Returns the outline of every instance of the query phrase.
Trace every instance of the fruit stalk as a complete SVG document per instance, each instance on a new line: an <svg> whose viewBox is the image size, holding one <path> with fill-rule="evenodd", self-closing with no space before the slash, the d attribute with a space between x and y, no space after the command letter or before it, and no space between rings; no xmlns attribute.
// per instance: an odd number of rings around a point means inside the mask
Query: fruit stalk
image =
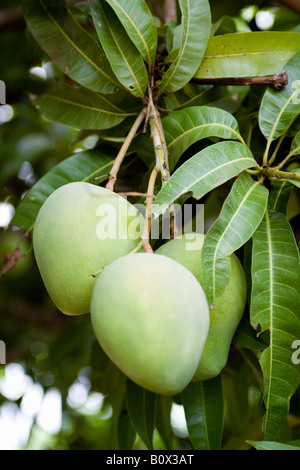
<svg viewBox="0 0 300 470"><path fill-rule="evenodd" d="M161 174L162 182L162 187L170 176L168 157L168 152L165 140L163 131L163 127L159 113L154 109L150 116L149 120L153 142L156 160L156 166ZM170 226L172 238L176 238L178 231L177 227L174 206L173 203L170 207Z"/></svg>
<svg viewBox="0 0 300 470"><path fill-rule="evenodd" d="M109 180L106 186L106 188L113 191L119 169L125 157L127 151L131 143L137 132L139 127L145 118L147 110L147 108L143 108L139 114L133 125L130 130L115 160L111 170L109 174Z"/></svg>
<svg viewBox="0 0 300 470"><path fill-rule="evenodd" d="M152 218L151 213L152 204L154 196L154 190L156 179L159 173L159 169L155 166L151 173L148 184L147 197L145 203L146 207L144 227L142 237L142 244L143 248L146 253L153 253L152 247L149 242L149 238L151 226L151 222Z"/></svg>

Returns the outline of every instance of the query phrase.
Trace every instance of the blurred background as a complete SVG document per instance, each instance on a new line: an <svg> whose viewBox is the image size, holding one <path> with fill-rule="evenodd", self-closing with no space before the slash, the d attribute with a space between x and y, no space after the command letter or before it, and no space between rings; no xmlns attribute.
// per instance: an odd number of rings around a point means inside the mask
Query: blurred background
<svg viewBox="0 0 300 470"><path fill-rule="evenodd" d="M108 362L97 344L87 315L79 318L66 317L57 310L47 295L36 266L29 237L22 242L21 249L26 256L21 258L13 269L0 277L0 333L2 365L0 365L0 449L110 449L109 435L112 424L112 407L106 396L106 385L103 381L103 372ZM0 271L6 253L12 253L24 233L14 226L7 230L18 204L27 192L48 170L61 161L79 151L96 148L101 142L101 134L96 132L85 132L45 119L31 104L31 95L38 91L47 77L59 74L35 42L26 28L18 0L0 0L0 78L6 85L6 103L0 106ZM212 0L211 4L214 23L226 14L229 18L223 22L223 28L238 31L265 30L289 30L300 31L299 1L273 2L258 1L253 3L230 0ZM226 424L227 447L243 448L245 429L251 434L251 426L262 418L262 410L243 417L243 410L235 409ZM183 410L180 403L174 402L171 409L171 421L175 448L189 448ZM261 399L260 389L247 379L236 385L241 393L245 393L248 401L256 411ZM214 192L205 209L206 222L211 223L221 207L222 193ZM290 209L290 219L299 213L299 199L296 194ZM129 170L136 174L143 171L143 164L134 160ZM165 448L158 434L154 436L156 448ZM143 443L137 438L135 448L144 448ZM233 355L231 359L239 367L239 360ZM118 182L126 188L126 180ZM220 29L219 34L227 31Z"/></svg>

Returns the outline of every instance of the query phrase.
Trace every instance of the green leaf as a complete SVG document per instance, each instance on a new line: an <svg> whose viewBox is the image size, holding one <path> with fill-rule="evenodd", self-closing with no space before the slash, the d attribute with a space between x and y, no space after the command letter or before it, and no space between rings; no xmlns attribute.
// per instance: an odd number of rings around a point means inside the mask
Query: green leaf
<svg viewBox="0 0 300 470"><path fill-rule="evenodd" d="M163 119L162 123L169 155L169 162L170 170L172 170L183 153L188 147L197 141L212 136L226 139L241 140L237 121L231 114L217 108L205 106L194 106L172 113Z"/></svg>
<svg viewBox="0 0 300 470"><path fill-rule="evenodd" d="M300 450L300 447L299 447L292 445L281 443L269 441L253 441L249 440L251 441L246 441L257 450L272 450L274 451L285 450L289 451L294 450Z"/></svg>
<svg viewBox="0 0 300 470"><path fill-rule="evenodd" d="M147 447L149 449L153 449L153 435L155 423L156 394L153 393L137 385L127 378L127 386L126 399L128 412L133 425L136 431Z"/></svg>
<svg viewBox="0 0 300 470"><path fill-rule="evenodd" d="M190 383L181 394L183 403L189 436L194 449L197 450L220 450L221 443L223 432L223 395L221 377L219 376L213 379L201 382Z"/></svg>
<svg viewBox="0 0 300 470"><path fill-rule="evenodd" d="M225 15L216 22L212 24L211 32L211 36L239 32L250 32L251 30L246 22L240 18Z"/></svg>
<svg viewBox="0 0 300 470"><path fill-rule="evenodd" d="M103 153L92 151L75 154L56 165L33 186L28 192L17 207L15 214L10 225L16 225L26 230L32 230L39 210L50 194L59 187L72 182L79 181L94 183L94 178L100 176L108 174L113 164L113 159Z"/></svg>
<svg viewBox="0 0 300 470"><path fill-rule="evenodd" d="M286 215L287 211L287 207L290 196L293 186L288 180L285 180L272 183L271 190L269 194L268 206L270 210L275 210L282 213Z"/></svg>
<svg viewBox="0 0 300 470"><path fill-rule="evenodd" d="M296 155L300 154L300 130L295 136L291 144L291 148L290 151L293 155Z"/></svg>
<svg viewBox="0 0 300 470"><path fill-rule="evenodd" d="M155 424L158 431L167 449L172 449L173 433L171 422L171 411L173 402L172 397L160 395L157 395L156 412Z"/></svg>
<svg viewBox="0 0 300 470"><path fill-rule="evenodd" d="M257 350L261 350L266 349L267 345L260 336L258 336L256 332L252 327L250 323L247 319L243 317L240 322L232 340L232 344L239 346L246 349Z"/></svg>
<svg viewBox="0 0 300 470"><path fill-rule="evenodd" d="M150 65L154 62L157 46L157 32L155 22L150 10L144 0L106 0L114 10L125 29L128 35L139 51L146 62Z"/></svg>
<svg viewBox="0 0 300 470"><path fill-rule="evenodd" d="M186 193L191 192L197 200L216 187L232 178L245 169L256 166L256 163L249 148L240 143L231 141L225 141L207 147L196 154L179 167L165 184L159 192L152 207L154 213L159 215L172 203L180 196Z"/></svg>
<svg viewBox="0 0 300 470"><path fill-rule="evenodd" d="M73 17L63 0L23 0L23 10L26 22L31 32L38 43L46 52L54 63L66 74L75 81L85 87L97 92L106 93L116 93L121 86L114 75L103 51L100 46L96 41Z"/></svg>
<svg viewBox="0 0 300 470"><path fill-rule="evenodd" d="M252 273L252 293L250 315L251 324L255 329L259 326L261 331L270 330L270 345L261 355L260 362L264 378L264 400L266 408L266 413L264 419L264 437L266 441L276 439L280 427L284 422L288 413L290 399L300 383L299 365L294 364L292 358L292 342L300 339L300 321L299 317L300 305L299 287L300 283L299 253L291 227L284 215L275 211L267 210L264 218L253 236Z"/></svg>
<svg viewBox="0 0 300 470"><path fill-rule="evenodd" d="M119 417L118 426L118 434L119 450L131 450L134 444L136 436L136 432L132 425L131 420L128 414L126 407L124 407L120 413Z"/></svg>
<svg viewBox="0 0 300 470"><path fill-rule="evenodd" d="M112 412L111 433L110 438L111 444L110 448L119 450L120 446L126 445L126 441L124 444L123 429L122 430L123 423L121 417L124 411L125 402L126 386L126 377L119 369L115 368L113 371L113 382L110 391L109 395L110 399L110 403L112 407ZM129 443L129 435L128 437L127 444Z"/></svg>
<svg viewBox="0 0 300 470"><path fill-rule="evenodd" d="M115 13L104 1L96 0L91 0L90 5L91 11L95 27L100 41L109 61L113 71L120 82L125 87L135 96L139 97L143 97L148 84L148 80L147 73L143 59L139 52L127 34L124 28Z"/></svg>
<svg viewBox="0 0 300 470"><path fill-rule="evenodd" d="M207 48L200 66L193 77L197 78L246 77L264 76L277 74L290 58L297 52L300 47L300 34L291 32L276 32L270 31L264 32L235 33L211 37L208 42Z"/></svg>
<svg viewBox="0 0 300 470"><path fill-rule="evenodd" d="M174 61L163 76L158 91L159 94L166 92L173 92L180 89L192 78L200 64L205 51L210 33L211 23L210 8L208 0L198 0L197 2L190 0L179 0L181 12L181 37L179 51Z"/></svg>
<svg viewBox="0 0 300 470"><path fill-rule="evenodd" d="M288 62L284 67L284 69L287 73L289 78L289 83L278 91L271 88L267 89L262 100L259 110L259 126L261 131L268 141L270 143L282 135L289 128L293 121L300 113L299 99L300 87L300 82L299 78L300 74L300 49Z"/></svg>
<svg viewBox="0 0 300 470"><path fill-rule="evenodd" d="M38 97L35 102L40 112L49 119L77 128L84 129L107 129L115 126L124 120L129 115L107 100L106 98L87 89L76 88L66 85L61 82L51 83L42 96Z"/></svg>
<svg viewBox="0 0 300 470"><path fill-rule="evenodd" d="M259 225L264 215L267 203L268 195L268 190L246 173L242 173L237 179L233 185L230 192L223 205L220 215L209 229L205 237L202 254L202 270L206 273L203 285L209 305L213 305L215 298L222 294L229 280L230 274L230 263L229 256L235 251L244 245L251 237Z"/></svg>

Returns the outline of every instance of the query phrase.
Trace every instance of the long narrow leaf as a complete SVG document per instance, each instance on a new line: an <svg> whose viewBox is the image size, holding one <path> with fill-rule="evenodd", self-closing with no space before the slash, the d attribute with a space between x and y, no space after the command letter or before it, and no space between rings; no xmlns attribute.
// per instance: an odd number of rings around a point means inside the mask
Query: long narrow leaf
<svg viewBox="0 0 300 470"><path fill-rule="evenodd" d="M272 75L277 74L286 63L300 48L300 34L293 32L270 31L264 32L257 32L235 33L211 37L208 42L207 48L200 66L194 76L198 78L241 77L251 77Z"/></svg>
<svg viewBox="0 0 300 470"><path fill-rule="evenodd" d="M153 206L153 212L158 215L162 213L166 207L172 203L180 196L186 193L192 193L196 199L199 199L216 187L232 178L245 169L257 165L250 150L244 145L240 143L231 141L225 141L207 147L192 157L182 165L175 172L158 193Z"/></svg>
<svg viewBox="0 0 300 470"><path fill-rule="evenodd" d="M192 106L173 113L166 117L162 120L169 156L169 161L170 171L174 168L179 158L188 147L199 140L212 136L226 139L241 140L238 124L235 118L229 113L221 109L205 106Z"/></svg>
<svg viewBox="0 0 300 470"><path fill-rule="evenodd" d="M266 450L277 451L282 451L286 450L287 451L296 450L300 451L300 446L294 446L294 445L275 442L269 441L268 442L264 441L246 441L251 445L257 450L261 450L266 451Z"/></svg>
<svg viewBox="0 0 300 470"><path fill-rule="evenodd" d="M50 85L44 93L36 99L35 103L38 107L40 112L48 118L76 128L85 129L107 129L115 126L124 120L129 115L108 101L105 97L86 89L75 88L59 82Z"/></svg>
<svg viewBox="0 0 300 470"><path fill-rule="evenodd" d="M146 62L150 65L154 62L157 46L157 32L155 22L150 10L144 0L106 0L114 10L124 27L132 41L140 52Z"/></svg>
<svg viewBox="0 0 300 470"><path fill-rule="evenodd" d="M137 385L127 378L126 395L127 409L134 428L149 450L153 448L153 435L155 423L156 394L153 393Z"/></svg>
<svg viewBox="0 0 300 470"><path fill-rule="evenodd" d="M104 1L96 0L91 0L90 5L92 15L98 36L112 68L117 78L134 96L143 97L148 84L148 77L143 59L138 50L128 36L124 28L115 13Z"/></svg>
<svg viewBox="0 0 300 470"><path fill-rule="evenodd" d="M293 154L296 155L300 154L300 130L295 136L291 144L291 149L290 149Z"/></svg>
<svg viewBox="0 0 300 470"><path fill-rule="evenodd" d="M259 124L261 131L270 143L271 142L281 136L289 127L300 112L299 100L300 86L300 82L299 78L300 74L300 49L288 62L284 67L284 69L287 73L289 78L289 83L279 91L269 88L266 91L260 106L259 113Z"/></svg>
<svg viewBox="0 0 300 470"><path fill-rule="evenodd" d="M102 49L96 41L74 18L67 7L65 1L61 0L23 0L23 8L25 19L30 30L36 40L60 69L72 79L80 84L97 92L106 93L116 93L121 86L114 75Z"/></svg>
<svg viewBox="0 0 300 470"><path fill-rule="evenodd" d="M155 425L167 449L172 449L173 436L173 431L171 421L171 411L173 402L172 397L160 395L157 395L156 410L156 414Z"/></svg>
<svg viewBox="0 0 300 470"><path fill-rule="evenodd" d="M192 383L188 385L182 393L182 397L186 420L189 433L189 437L195 450L218 450L220 449L223 432L223 422L224 418L223 413L223 395L221 377L219 376L210 380L197 383Z"/></svg>
<svg viewBox="0 0 300 470"><path fill-rule="evenodd" d="M287 207L293 186L287 179L282 181L274 182L272 185L271 190L269 195L268 206L270 210L275 210L282 213L286 215L287 211Z"/></svg>
<svg viewBox="0 0 300 470"><path fill-rule="evenodd" d="M225 201L220 214L217 219L207 232L203 246L202 263L203 272L205 272L204 282L203 286L208 300L209 305L213 305L215 298L223 292L228 282L230 275L230 261L228 257L235 251L244 245L250 239L262 220L266 208L268 197L268 190L247 174L243 173L238 178L232 186L230 193Z"/></svg>
<svg viewBox="0 0 300 470"><path fill-rule="evenodd" d="M266 413L264 419L264 440L276 440L280 426L284 423L289 409L289 402L300 382L299 365L293 363L292 356L292 343L300 338L300 305L299 288L300 284L299 253L292 230L284 214L271 210L267 210L264 218L253 236L252 275L252 297L250 315L250 319L254 328L260 327L261 331L270 330L270 345L261 355L260 362L264 377L264 400L266 408Z"/></svg>
<svg viewBox="0 0 300 470"><path fill-rule="evenodd" d="M181 25L181 37L179 51L177 57L164 75L159 86L159 93L168 92L173 92L182 88L192 78L200 64L205 51L210 34L211 22L210 8L208 0L200 0L196 1L190 0L179 0L182 18Z"/></svg>

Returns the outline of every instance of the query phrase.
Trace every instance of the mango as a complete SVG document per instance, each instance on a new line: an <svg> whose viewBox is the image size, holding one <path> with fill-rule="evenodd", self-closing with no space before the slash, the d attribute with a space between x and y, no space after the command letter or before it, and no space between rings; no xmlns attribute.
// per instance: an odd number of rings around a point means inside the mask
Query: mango
<svg viewBox="0 0 300 470"><path fill-rule="evenodd" d="M192 381L204 381L219 375L227 363L231 343L234 334L242 317L245 308L247 291L245 275L240 262L236 255L232 254L230 257L231 269L230 279L222 295L216 298L215 303L215 308L210 311L210 328L207 340L196 371ZM185 234L181 237L169 241L156 250L156 253L168 256L180 263L192 272L202 286L205 274L202 270L201 259L202 248L204 241L204 234L192 233L194 234Z"/></svg>
<svg viewBox="0 0 300 470"><path fill-rule="evenodd" d="M107 189L85 182L75 182L64 185L53 192L46 200L38 213L33 232L33 247L36 261L45 286L51 299L61 312L68 315L76 315L88 313L90 309L90 301L93 287L97 277L103 268L114 260L134 250L139 242L141 215L139 211L125 199Z"/></svg>
<svg viewBox="0 0 300 470"><path fill-rule="evenodd" d="M194 375L203 350L209 329L209 310L203 289L192 273L179 263L163 255L144 253L134 253L119 258L106 267L97 280L93 290L91 302L91 319L95 334L101 347L114 364L135 383L153 392L164 395L173 395L183 391Z"/></svg>

